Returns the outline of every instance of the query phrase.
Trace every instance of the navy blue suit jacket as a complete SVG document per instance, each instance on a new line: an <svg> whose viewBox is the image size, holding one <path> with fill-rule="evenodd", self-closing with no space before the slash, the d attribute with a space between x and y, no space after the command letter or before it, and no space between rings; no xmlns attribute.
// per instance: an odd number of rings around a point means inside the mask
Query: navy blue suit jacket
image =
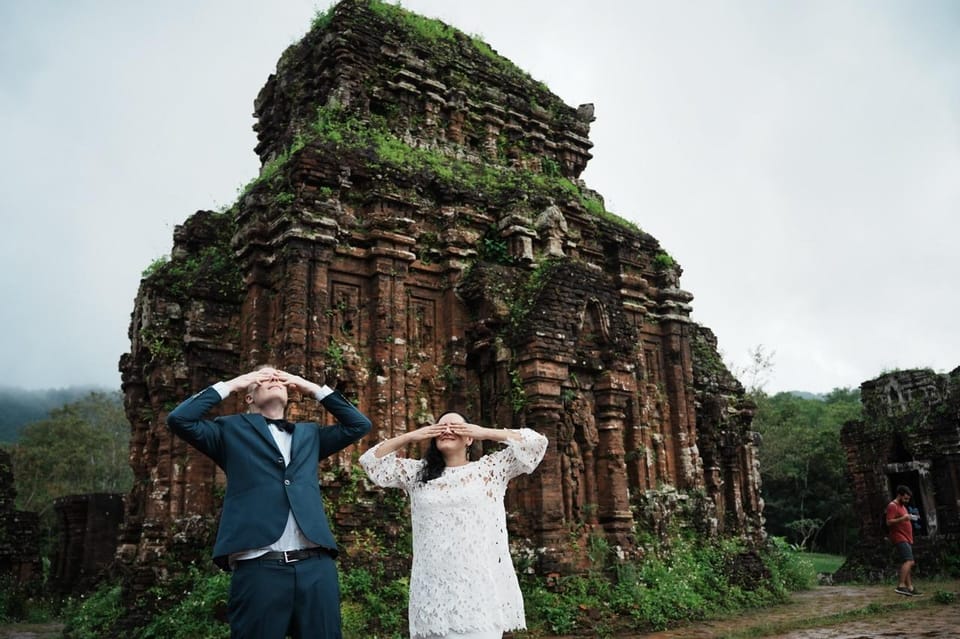
<svg viewBox="0 0 960 639"><path fill-rule="evenodd" d="M227 475L227 485L222 514L213 553L215 563L226 569L230 553L265 547L278 540L284 529L291 509L303 534L310 540L336 554L337 548L323 507L317 469L320 460L343 449L363 437L371 429L371 422L336 390L320 402L337 420L337 425L325 426L307 422L297 423L292 438L290 464L286 465L264 418L254 413L224 416L209 420L202 418L212 407L221 402L220 393L210 387L183 402L170 413L167 422L172 431L213 460Z"/></svg>

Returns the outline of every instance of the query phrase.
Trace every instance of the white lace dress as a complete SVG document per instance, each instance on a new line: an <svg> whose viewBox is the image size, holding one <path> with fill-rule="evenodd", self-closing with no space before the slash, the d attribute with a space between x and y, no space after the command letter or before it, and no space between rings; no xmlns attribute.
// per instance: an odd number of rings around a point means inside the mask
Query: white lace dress
<svg viewBox="0 0 960 639"><path fill-rule="evenodd" d="M531 473L543 458L547 445L546 437L529 429L520 429L521 441L508 440L505 448L464 466L445 468L442 476L424 484L417 480L424 461L406 459L391 453L379 459L374 455L380 444L363 453L359 461L371 479L379 486L403 488L410 496L413 534L413 559L410 579L409 624L411 637L422 638L454 632L485 630L505 631L526 628L523 601L509 551L505 512L503 499L509 480L523 473Z"/></svg>

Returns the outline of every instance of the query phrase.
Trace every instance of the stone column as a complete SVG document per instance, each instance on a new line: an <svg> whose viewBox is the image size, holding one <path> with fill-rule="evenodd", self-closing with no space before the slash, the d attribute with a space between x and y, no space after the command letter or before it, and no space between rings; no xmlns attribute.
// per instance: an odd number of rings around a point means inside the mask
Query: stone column
<svg viewBox="0 0 960 639"><path fill-rule="evenodd" d="M595 387L596 412L599 441L596 466L598 495L600 499L598 506L598 519L610 539L621 546L632 545L633 521L629 500L624 445L625 409L634 390L630 376L620 371L609 371L600 377Z"/></svg>
<svg viewBox="0 0 960 639"><path fill-rule="evenodd" d="M371 354L374 362L385 372L377 381L377 396L370 415L371 419L389 432L397 434L407 431L408 418L416 408L414 404L415 398L407 398L405 385L407 349L407 311L405 283L409 267L416 257L409 249L416 241L411 237L378 229L370 234L376 241L376 245L370 249L369 262L372 273L371 291L374 299L374 312L371 318L370 335L378 337L373 342Z"/></svg>

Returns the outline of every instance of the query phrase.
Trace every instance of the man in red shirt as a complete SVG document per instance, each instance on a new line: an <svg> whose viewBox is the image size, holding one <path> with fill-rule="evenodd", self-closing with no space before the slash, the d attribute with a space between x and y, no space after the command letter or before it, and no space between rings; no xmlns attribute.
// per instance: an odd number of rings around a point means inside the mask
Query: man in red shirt
<svg viewBox="0 0 960 639"><path fill-rule="evenodd" d="M899 583L895 591L899 594L907 596L917 596L921 594L915 590L912 583L911 569L915 564L912 551L913 537L913 521L920 516L912 515L906 510L912 496L912 492L909 487L900 484L897 488L897 494L895 499L889 503L886 509L886 521L890 540L896 547L902 563L899 572Z"/></svg>

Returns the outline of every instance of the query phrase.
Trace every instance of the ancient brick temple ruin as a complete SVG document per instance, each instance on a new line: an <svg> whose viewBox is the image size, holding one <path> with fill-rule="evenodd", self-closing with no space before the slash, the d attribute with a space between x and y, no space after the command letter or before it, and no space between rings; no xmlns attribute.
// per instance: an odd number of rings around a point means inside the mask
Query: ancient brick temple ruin
<svg viewBox="0 0 960 639"><path fill-rule="evenodd" d="M919 569L927 574L946 567L946 556L960 557L960 367L947 374L938 374L928 369L908 370L888 373L862 384L863 420L845 424L841 432L860 528L859 543L837 575L837 579L882 578L895 572L897 566L891 545L885 541L882 512L895 495L898 484L910 487L913 495L912 505L918 507L921 518L914 530L915 550Z"/></svg>
<svg viewBox="0 0 960 639"><path fill-rule="evenodd" d="M43 573L40 552L40 516L34 512L16 510L15 505L16 494L10 454L5 450L0 449L0 578L23 587L38 587L42 585Z"/></svg>
<svg viewBox="0 0 960 639"><path fill-rule="evenodd" d="M133 425L131 458L136 477L119 554L127 565L156 569L171 546L196 536L201 557L210 553L209 530L201 523L215 518L225 479L212 463L169 433L163 420L179 401L209 384L268 362L316 381L333 380L376 424L367 439L321 468L340 543L348 547L361 528L379 521L383 494L358 480L356 457L366 447L455 410L484 425L533 428L547 435L551 444L538 472L513 484L508 498L513 538L545 551L537 558L541 570L572 571L582 566L584 536L601 534L628 554L636 548L636 531L666 532L670 518L686 504L703 530L759 538L764 533L751 405L719 359L713 334L690 320L692 295L679 287L680 268L652 236L605 210L602 198L579 179L590 157L591 104L573 108L477 39L377 0L346 0L316 20L312 31L286 51L254 103L262 171L227 212L199 211L175 231L171 260L151 266L142 282L130 325L131 351L121 361L127 413ZM290 406L297 418L327 419L312 400ZM353 503L336 499L348 481L352 483ZM223 411L241 409L232 399Z"/></svg>
<svg viewBox="0 0 960 639"><path fill-rule="evenodd" d="M64 496L55 500L54 505L59 533L48 581L48 590L59 595L79 595L89 591L110 567L116 552L118 535L124 512L122 493L91 493Z"/></svg>

